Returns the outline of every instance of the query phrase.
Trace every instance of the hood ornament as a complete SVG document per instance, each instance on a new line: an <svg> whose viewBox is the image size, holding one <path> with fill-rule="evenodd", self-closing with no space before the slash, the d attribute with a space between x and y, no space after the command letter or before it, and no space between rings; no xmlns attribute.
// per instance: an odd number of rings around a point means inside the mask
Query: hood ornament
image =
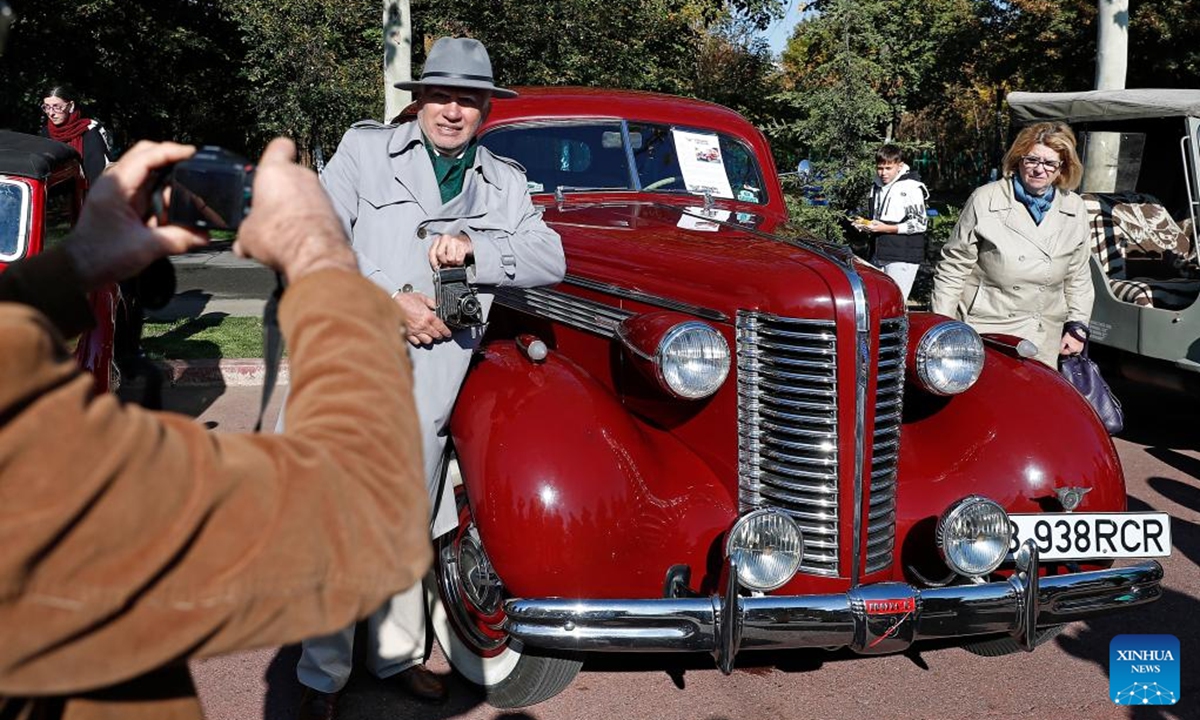
<svg viewBox="0 0 1200 720"><path fill-rule="evenodd" d="M1064 509L1068 512L1074 511L1080 504L1083 498L1093 488L1075 487L1064 487L1055 489L1055 493Z"/></svg>

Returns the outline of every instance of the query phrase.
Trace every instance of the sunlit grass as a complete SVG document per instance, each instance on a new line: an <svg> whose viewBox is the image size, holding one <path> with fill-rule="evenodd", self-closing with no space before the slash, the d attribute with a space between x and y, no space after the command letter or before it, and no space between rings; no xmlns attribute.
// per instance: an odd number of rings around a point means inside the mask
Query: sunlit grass
<svg viewBox="0 0 1200 720"><path fill-rule="evenodd" d="M147 355L153 359L246 358L261 358L263 354L262 321L256 317L232 317L217 313L209 313L196 318L186 318L167 323L147 322L143 328L142 345Z"/></svg>

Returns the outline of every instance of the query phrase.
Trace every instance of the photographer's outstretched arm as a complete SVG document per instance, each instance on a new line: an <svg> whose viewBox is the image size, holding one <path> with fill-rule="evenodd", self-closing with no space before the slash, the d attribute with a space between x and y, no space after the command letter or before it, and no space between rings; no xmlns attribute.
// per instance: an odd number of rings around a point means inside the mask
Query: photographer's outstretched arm
<svg viewBox="0 0 1200 720"><path fill-rule="evenodd" d="M0 496L10 499L0 510L0 586L15 589L0 600L0 695L62 694L115 684L170 662L259 646L283 644L343 627L420 578L429 564L428 508L408 363L397 305L357 274L344 234L314 176L288 162L290 142L267 150L255 183L255 209L241 230L238 250L288 273L290 285L279 312L292 351L287 433L279 436L212 433L186 416L147 411L92 392L92 380L73 365L38 312L18 305L0 305L0 413L9 419L0 435Z"/></svg>

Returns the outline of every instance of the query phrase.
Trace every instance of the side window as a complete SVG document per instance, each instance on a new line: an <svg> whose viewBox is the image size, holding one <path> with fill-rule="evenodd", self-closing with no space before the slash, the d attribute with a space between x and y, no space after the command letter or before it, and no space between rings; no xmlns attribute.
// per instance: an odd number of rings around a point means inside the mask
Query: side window
<svg viewBox="0 0 1200 720"><path fill-rule="evenodd" d="M0 262L10 262L23 256L26 250L29 230L30 194L29 187L25 183L9 180L0 180Z"/></svg>
<svg viewBox="0 0 1200 720"><path fill-rule="evenodd" d="M46 203L44 244L47 249L61 241L68 233L77 219L76 214L76 198L78 191L78 181L74 178L53 184L49 189Z"/></svg>
<svg viewBox="0 0 1200 720"><path fill-rule="evenodd" d="M1084 167L1084 176L1079 190L1086 192L1135 192L1138 188L1147 136L1143 133L1126 133L1111 131L1089 131L1081 133L1080 150Z"/></svg>
<svg viewBox="0 0 1200 720"><path fill-rule="evenodd" d="M762 204L767 203L767 196L759 166L750 148L723 134L720 138L720 146L730 186L736 199L741 201Z"/></svg>

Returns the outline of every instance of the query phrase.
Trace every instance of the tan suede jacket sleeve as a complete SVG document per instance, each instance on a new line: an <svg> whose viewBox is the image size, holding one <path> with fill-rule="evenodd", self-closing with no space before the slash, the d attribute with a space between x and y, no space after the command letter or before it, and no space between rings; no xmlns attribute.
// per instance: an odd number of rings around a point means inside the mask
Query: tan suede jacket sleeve
<svg viewBox="0 0 1200 720"><path fill-rule="evenodd" d="M26 305L0 304L0 621L0 695L62 694L115 684L169 662L259 646L281 644L332 631L372 612L388 597L420 580L429 563L428 507L409 369L398 307L368 281L349 271L327 270L304 277L286 292L279 315L291 349L287 435L218 434L181 415L150 412L92 393L92 380L74 367L49 319Z"/></svg>

